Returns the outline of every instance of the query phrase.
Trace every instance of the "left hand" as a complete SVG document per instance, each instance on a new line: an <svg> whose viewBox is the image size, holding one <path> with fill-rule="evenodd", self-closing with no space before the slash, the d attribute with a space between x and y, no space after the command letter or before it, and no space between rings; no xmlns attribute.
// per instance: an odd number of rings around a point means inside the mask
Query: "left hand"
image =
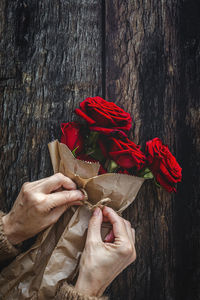
<svg viewBox="0 0 200 300"><path fill-rule="evenodd" d="M117 215L117 214L111 207L104 207L103 210L96 208L91 218L89 223L87 237L85 247L81 257L80 264L79 275L75 287L76 290L82 294L89 296L101 296L108 285L112 282L114 278L136 259L135 240L135 231L131 226L130 222ZM113 228L112 233L107 235L104 241L102 241L101 234L101 226L103 220L112 224Z"/></svg>
<svg viewBox="0 0 200 300"><path fill-rule="evenodd" d="M66 210L69 206L76 205L82 205L81 201L84 197L83 193L79 190L76 189L76 184L69 178L58 172L57 174L34 182L24 184L10 212L2 218L4 231L9 241L14 245L15 245L35 235L52 224L57 222L59 218Z"/></svg>

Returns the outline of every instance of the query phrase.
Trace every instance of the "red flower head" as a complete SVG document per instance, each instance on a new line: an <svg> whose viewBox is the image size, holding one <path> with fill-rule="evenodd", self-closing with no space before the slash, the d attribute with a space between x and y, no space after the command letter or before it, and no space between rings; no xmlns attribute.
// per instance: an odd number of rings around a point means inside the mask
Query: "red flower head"
<svg viewBox="0 0 200 300"><path fill-rule="evenodd" d="M81 133L81 124L80 124L76 122L70 122L66 123L62 123L61 126L62 134L61 139L61 143L65 143L72 152L75 148L76 150L76 155L80 153L83 149L84 145L84 141L83 136Z"/></svg>
<svg viewBox="0 0 200 300"><path fill-rule="evenodd" d="M121 136L127 136L125 132L129 131L131 127L131 122L132 122L130 114L126 112L115 104L116 103L106 101L102 98L97 96L98 97L90 97L86 99L80 103L80 109L75 110L76 114L82 117L87 121L89 125L91 130L99 132L105 135L115 134Z"/></svg>
<svg viewBox="0 0 200 300"><path fill-rule="evenodd" d="M154 138L154 139L147 142L146 145L146 151L147 159L149 163L149 167L154 175L156 179L157 182L162 186L169 192L176 192L175 185L175 183L180 182L182 177L181 172L182 170L175 158L169 150L168 146L164 145L160 139L158 138Z"/></svg>
<svg viewBox="0 0 200 300"><path fill-rule="evenodd" d="M137 145L126 137L124 140L117 139L113 137L111 137L99 141L99 145L105 157L108 157L114 161L122 168L129 169L134 167L138 170L139 170L145 166L146 162L146 158L145 156L140 149L140 146Z"/></svg>

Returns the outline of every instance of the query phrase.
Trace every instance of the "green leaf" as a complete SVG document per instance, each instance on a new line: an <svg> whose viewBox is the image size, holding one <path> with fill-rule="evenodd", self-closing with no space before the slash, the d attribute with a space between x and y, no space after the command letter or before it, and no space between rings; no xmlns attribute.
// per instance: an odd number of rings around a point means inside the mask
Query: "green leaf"
<svg viewBox="0 0 200 300"><path fill-rule="evenodd" d="M154 176L151 171L147 173L142 177L148 179L153 179L154 177Z"/></svg>
<svg viewBox="0 0 200 300"><path fill-rule="evenodd" d="M148 179L153 179L154 177L154 176L149 168L144 168L146 169L142 169L137 175L137 176Z"/></svg>
<svg viewBox="0 0 200 300"><path fill-rule="evenodd" d="M114 173L118 167L118 165L116 164L117 163L112 160L109 160L108 166L107 169L108 173Z"/></svg>
<svg viewBox="0 0 200 300"><path fill-rule="evenodd" d="M72 152L72 153L74 156L75 157L76 157L76 153L75 155L76 150L80 147L78 145Z"/></svg>
<svg viewBox="0 0 200 300"><path fill-rule="evenodd" d="M153 174L149 168L144 168L146 169L142 169L137 175L137 176L147 179L153 179L155 184L158 188L161 188L161 186L156 180Z"/></svg>

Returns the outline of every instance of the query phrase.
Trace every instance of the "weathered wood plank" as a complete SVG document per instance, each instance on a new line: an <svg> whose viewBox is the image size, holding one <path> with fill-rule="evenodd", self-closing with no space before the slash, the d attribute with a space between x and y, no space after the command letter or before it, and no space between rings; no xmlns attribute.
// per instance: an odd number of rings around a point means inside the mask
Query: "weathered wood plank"
<svg viewBox="0 0 200 300"><path fill-rule="evenodd" d="M132 223L136 230L137 261L119 276L108 289L111 299L158 300L179 299L183 300L200 299L199 281L200 263L199 152L200 152L199 129L200 46L199 21L200 5L198 0L159 1L153 0L145 1L139 0L135 1L61 0L34 1L26 0L1 0L0 5L0 121L0 194L1 207L9 210L23 182L46 176L52 172L47 147L49 141L59 136L59 122L71 120L72 112L79 102L88 96L105 95L106 99L114 101L132 114L134 121L134 127L131 136L136 142L141 144L157 135L169 145L183 167L183 182L175 198L162 191L158 191L151 183L146 183L135 202L127 211L125 215Z"/></svg>
<svg viewBox="0 0 200 300"><path fill-rule="evenodd" d="M0 13L1 17L0 32L1 36L0 45L0 87L1 91L0 132L0 146L1 150L0 167L1 172L0 195L2 206L8 209L12 204L23 182L37 179L51 174L52 170L47 147L47 142L60 137L60 122L72 120L72 112L79 102L88 96L102 95L102 82L101 73L102 69L101 26L101 4L98 0L84 1L79 0L73 1L58 0L38 1L20 1L2 0L0 4Z"/></svg>
<svg viewBox="0 0 200 300"><path fill-rule="evenodd" d="M171 150L176 154L177 98L177 90L179 90L178 62L179 58L177 34L177 18L178 4L173 1L112 1L106 2L106 40L105 44L106 60L106 98L114 100L133 115L134 127L131 136L136 142L144 146L145 141L157 136L170 146ZM163 299L174 299L175 295L174 260L173 222L175 213L173 204L175 199L165 192L157 190L151 183L146 183L132 207L125 213L136 229L136 244L138 256L137 261L121 274L114 282L110 290L113 299Z"/></svg>
<svg viewBox="0 0 200 300"><path fill-rule="evenodd" d="M179 190L175 204L176 213L175 218L175 238L176 242L175 246L176 256L176 299L200 299L200 178L199 174L200 166L200 2L197 0L186 0L181 2L179 19L180 19L179 39L180 45L180 61L179 65L180 83L180 95L177 100L178 121L177 124L177 148L178 158L182 164L183 170L183 182Z"/></svg>

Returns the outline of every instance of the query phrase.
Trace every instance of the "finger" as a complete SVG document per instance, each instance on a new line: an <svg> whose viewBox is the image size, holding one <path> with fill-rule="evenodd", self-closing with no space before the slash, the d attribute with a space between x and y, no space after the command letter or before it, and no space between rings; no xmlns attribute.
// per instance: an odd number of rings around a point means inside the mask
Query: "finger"
<svg viewBox="0 0 200 300"><path fill-rule="evenodd" d="M47 210L49 210L49 211L54 208L57 207L64 205L73 205L73 201L74 202L80 201L84 199L84 197L83 193L79 190L72 190L70 191L63 191L52 193L48 195L47 194L47 199L44 204Z"/></svg>
<svg viewBox="0 0 200 300"><path fill-rule="evenodd" d="M136 258L136 253L134 241L135 237L134 236L135 232L134 234L134 230L131 226L131 223L128 221L124 219L123 218L126 227L128 240L127 243L130 243L132 247L132 250L131 261L134 261Z"/></svg>
<svg viewBox="0 0 200 300"><path fill-rule="evenodd" d="M62 187L68 190L75 190L76 188L76 184L69 178L60 173L57 173L47 178L39 183L38 188L42 192L47 194L52 192L55 191L61 187Z"/></svg>
<svg viewBox="0 0 200 300"><path fill-rule="evenodd" d="M45 182L46 178L42 178L42 179L36 181L30 182L24 182L22 188L25 189L28 187L30 189L35 188L33 187L40 185L44 180Z"/></svg>
<svg viewBox="0 0 200 300"><path fill-rule="evenodd" d="M104 240L104 242L111 243L113 243L115 239L114 234L112 229L106 236Z"/></svg>
<svg viewBox="0 0 200 300"><path fill-rule="evenodd" d="M98 206L94 211L92 216L89 222L88 228L87 239L86 243L91 241L98 240L98 241L102 241L101 236L101 225L103 220L102 211Z"/></svg>
<svg viewBox="0 0 200 300"><path fill-rule="evenodd" d="M132 228L132 232L133 242L135 246L135 230L136 229Z"/></svg>
<svg viewBox="0 0 200 300"><path fill-rule="evenodd" d="M103 209L103 215L108 218L109 222L112 224L113 228L114 237L116 238L120 238L127 235L126 228L122 218L115 212L112 208L108 207L105 206Z"/></svg>
<svg viewBox="0 0 200 300"><path fill-rule="evenodd" d="M50 211L47 218L48 218L48 221L47 221L49 225L56 223L60 217L69 207L73 205L74 206L79 206L83 205L83 203L79 201L75 202L74 202L67 204L57 207Z"/></svg>
<svg viewBox="0 0 200 300"><path fill-rule="evenodd" d="M63 205L54 209L48 214L47 221L49 224L50 225L56 223L61 216L66 210L68 208L67 205Z"/></svg>
<svg viewBox="0 0 200 300"><path fill-rule="evenodd" d="M103 222L107 222L105 223L109 222L108 218L107 217L103 215Z"/></svg>
<svg viewBox="0 0 200 300"><path fill-rule="evenodd" d="M128 221L124 219L123 219L125 224L128 237L129 241L133 244L134 244L133 235L132 234L132 230L131 223Z"/></svg>
<svg viewBox="0 0 200 300"><path fill-rule="evenodd" d="M133 228L130 230L132 231L133 243L133 262L136 258L136 254L135 241L135 229Z"/></svg>

